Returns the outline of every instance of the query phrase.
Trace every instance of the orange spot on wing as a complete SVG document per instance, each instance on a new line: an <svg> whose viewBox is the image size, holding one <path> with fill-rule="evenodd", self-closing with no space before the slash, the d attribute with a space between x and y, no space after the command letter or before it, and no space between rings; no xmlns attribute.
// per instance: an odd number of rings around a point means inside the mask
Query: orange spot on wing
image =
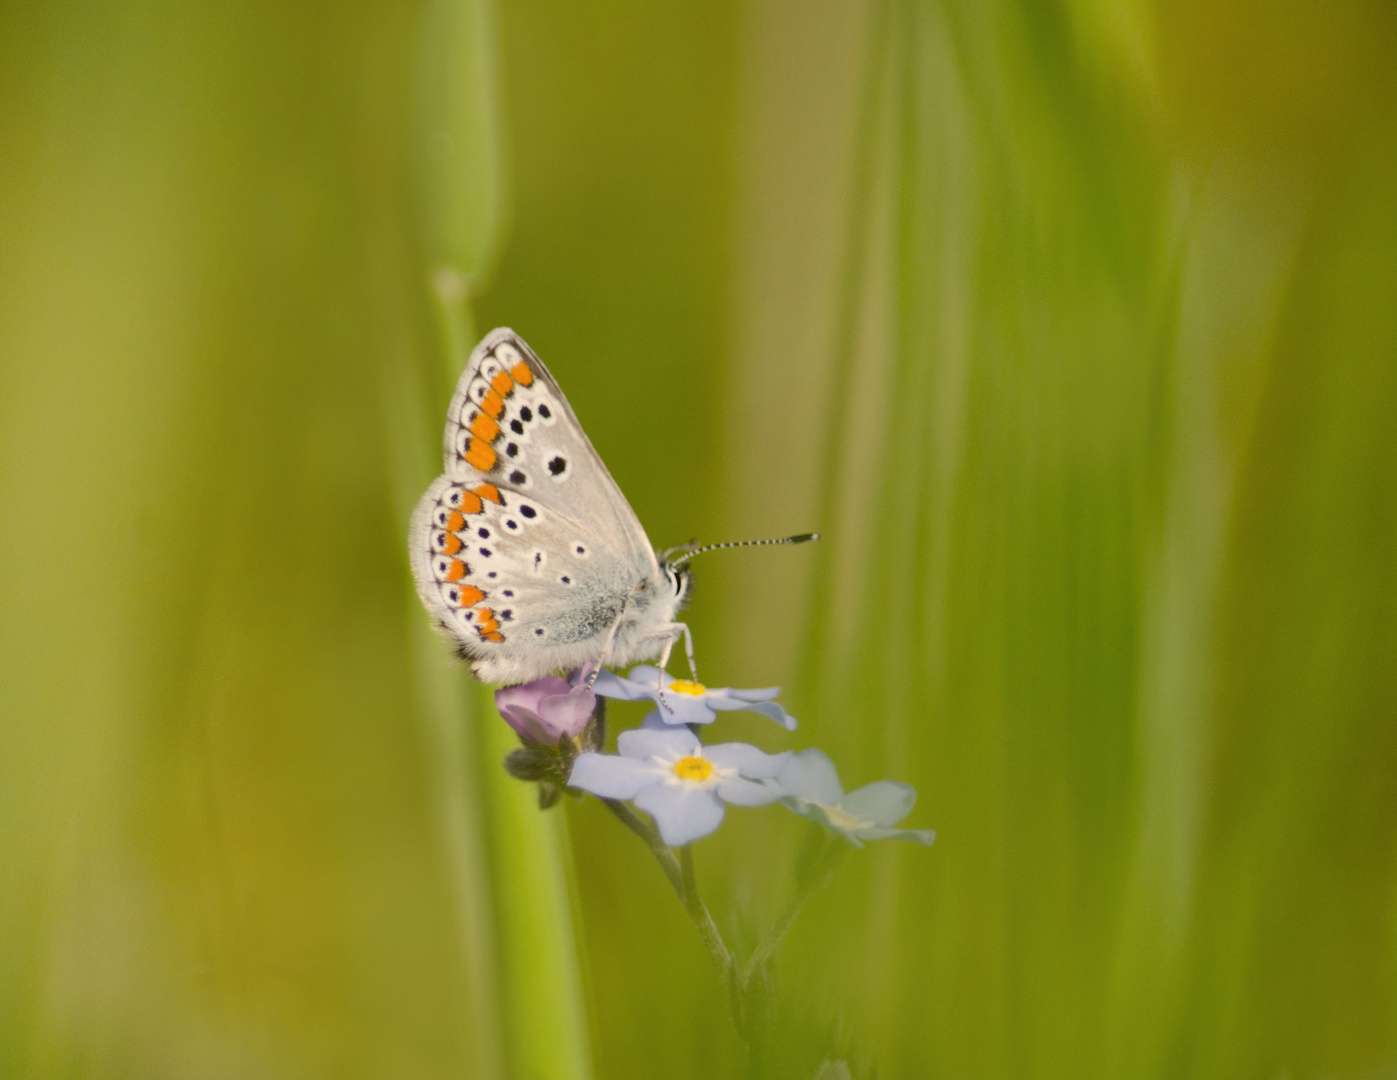
<svg viewBox="0 0 1397 1080"><path fill-rule="evenodd" d="M502 398L508 396L512 391L515 384L508 373L504 371L500 371L491 381L491 386Z"/></svg>
<svg viewBox="0 0 1397 1080"><path fill-rule="evenodd" d="M510 373L514 381L520 385L526 387L530 386L533 381L533 375L526 362L522 361L511 369Z"/></svg>
<svg viewBox="0 0 1397 1080"><path fill-rule="evenodd" d="M489 471L495 464L497 457L496 453L488 444L477 438L472 437L467 452L463 455L465 460L474 467L482 472Z"/></svg>
<svg viewBox="0 0 1397 1080"><path fill-rule="evenodd" d="M471 423L469 429L472 435L486 442L491 442L498 436L500 429L496 421L483 413L477 413Z"/></svg>
<svg viewBox="0 0 1397 1080"><path fill-rule="evenodd" d="M466 576L467 570L466 564L462 561L458 559L453 559L449 566L446 576L446 580L450 582L455 582L460 580Z"/></svg>
<svg viewBox="0 0 1397 1080"><path fill-rule="evenodd" d="M443 551L448 556L456 554L463 546L462 541L453 533L447 533L445 539Z"/></svg>
<svg viewBox="0 0 1397 1080"><path fill-rule="evenodd" d="M482 637L486 640L496 643L501 643L504 639L502 635L496 631L482 633Z"/></svg>
<svg viewBox="0 0 1397 1080"><path fill-rule="evenodd" d="M449 516L446 525L447 531L454 532L461 530L465 525L465 520L461 513L457 511L453 511Z"/></svg>
<svg viewBox="0 0 1397 1080"><path fill-rule="evenodd" d="M479 589L470 585L462 585L458 591L457 601L460 606L465 607L469 607L479 602L485 598L485 594Z"/></svg>
<svg viewBox="0 0 1397 1080"><path fill-rule="evenodd" d="M504 406L502 397L492 389L487 391L480 403L480 409L492 418L497 419L501 416Z"/></svg>
<svg viewBox="0 0 1397 1080"><path fill-rule="evenodd" d="M483 508L479 495L471 491L461 491L456 504L463 514L479 514Z"/></svg>
<svg viewBox="0 0 1397 1080"><path fill-rule="evenodd" d="M480 499L486 500L494 503L498 505L502 505L502 500L499 491L493 484L486 483L480 485L473 489L472 493Z"/></svg>

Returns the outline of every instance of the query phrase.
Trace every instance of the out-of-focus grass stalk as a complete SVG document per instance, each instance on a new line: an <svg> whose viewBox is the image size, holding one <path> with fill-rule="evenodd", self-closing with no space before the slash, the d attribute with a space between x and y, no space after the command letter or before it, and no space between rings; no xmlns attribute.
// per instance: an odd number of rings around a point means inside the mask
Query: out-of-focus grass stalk
<svg viewBox="0 0 1397 1080"><path fill-rule="evenodd" d="M493 905L493 949L472 949L472 956L491 954L494 970L472 970L472 988L499 994L480 1008L502 1023L504 1071L510 1075L551 1080L583 1080L591 1075L586 1017L571 911L564 815L539 811L534 788L509 778L499 763L516 744L511 730L496 716L489 690L467 682L462 672L454 697L459 720L474 728L473 744L481 767L473 779L481 801ZM503 229L503 188L494 57L492 5L484 0L436 0L424 9L419 48L415 153L429 288L438 325L444 368L441 401L448 399L477 335L470 304L471 289L488 272ZM441 663L441 645L421 641L423 667ZM451 739L444 739L443 753L459 752ZM479 923L469 935L479 939Z"/></svg>
<svg viewBox="0 0 1397 1080"><path fill-rule="evenodd" d="M519 744L511 729L495 714L490 690L475 687L473 716L480 718L478 734L485 765L482 790L487 811L505 1028L511 1075L566 1080L582 1080L592 1075L577 948L572 922L567 869L566 818L560 808L542 813L537 804L536 786L512 779L498 763Z"/></svg>

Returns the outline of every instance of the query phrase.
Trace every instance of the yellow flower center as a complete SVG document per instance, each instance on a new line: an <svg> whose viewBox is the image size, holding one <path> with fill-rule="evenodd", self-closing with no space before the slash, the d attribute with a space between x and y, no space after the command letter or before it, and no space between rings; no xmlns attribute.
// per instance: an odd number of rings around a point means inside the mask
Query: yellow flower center
<svg viewBox="0 0 1397 1080"><path fill-rule="evenodd" d="M674 680L669 685L669 689L675 692L695 696L701 696L706 692L706 688L703 684L689 680Z"/></svg>
<svg viewBox="0 0 1397 1080"><path fill-rule="evenodd" d="M673 772L681 779L691 781L703 781L709 778L713 771L713 764L705 758L696 756L687 756L673 763Z"/></svg>

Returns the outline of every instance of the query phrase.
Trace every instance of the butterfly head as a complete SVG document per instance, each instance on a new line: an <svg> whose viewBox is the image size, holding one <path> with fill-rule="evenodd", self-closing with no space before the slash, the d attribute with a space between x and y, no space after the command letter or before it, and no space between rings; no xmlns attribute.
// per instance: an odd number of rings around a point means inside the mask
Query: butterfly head
<svg viewBox="0 0 1397 1080"><path fill-rule="evenodd" d="M687 598L690 584L690 572L684 563L672 563L667 557L661 560L662 570L667 584L676 606L682 605Z"/></svg>

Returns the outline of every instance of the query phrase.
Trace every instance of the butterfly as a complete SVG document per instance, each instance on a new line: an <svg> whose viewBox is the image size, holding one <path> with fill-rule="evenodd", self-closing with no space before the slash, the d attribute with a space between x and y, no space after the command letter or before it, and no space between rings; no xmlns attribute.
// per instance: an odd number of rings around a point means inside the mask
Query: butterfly
<svg viewBox="0 0 1397 1080"><path fill-rule="evenodd" d="M687 598L689 579L684 563L692 550L672 559L656 552L623 494L588 439L555 379L528 345L509 328L492 330L473 350L449 406L444 441L444 473L431 484L413 511L409 536L411 566L420 600L481 682L524 683L554 671L601 664L621 666L658 657L663 668L677 639L684 637L692 669L692 640L686 625L674 619Z"/></svg>

